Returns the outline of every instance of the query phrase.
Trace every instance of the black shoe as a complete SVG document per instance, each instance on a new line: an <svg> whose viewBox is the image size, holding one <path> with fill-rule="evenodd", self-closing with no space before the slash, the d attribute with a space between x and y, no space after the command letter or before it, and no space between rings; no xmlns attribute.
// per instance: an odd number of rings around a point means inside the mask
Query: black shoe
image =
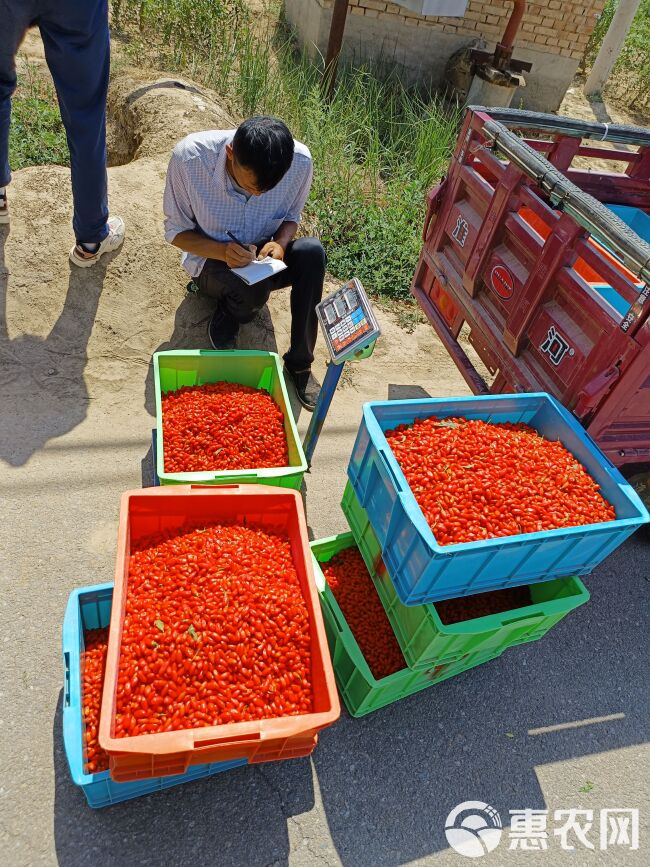
<svg viewBox="0 0 650 867"><path fill-rule="evenodd" d="M209 322L208 329L208 334L211 345L216 350L232 350L236 348L236 344L239 331L239 323L229 314L217 307Z"/></svg>
<svg viewBox="0 0 650 867"><path fill-rule="evenodd" d="M310 368L298 371L293 371L285 365L284 370L285 375L289 378L293 385L297 396L302 406L309 412L313 412L321 389L321 385L312 374Z"/></svg>

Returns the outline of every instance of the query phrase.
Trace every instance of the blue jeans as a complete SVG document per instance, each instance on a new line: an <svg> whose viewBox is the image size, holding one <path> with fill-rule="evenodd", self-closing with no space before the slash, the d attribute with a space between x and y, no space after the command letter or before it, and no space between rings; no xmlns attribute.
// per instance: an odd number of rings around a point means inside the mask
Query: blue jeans
<svg viewBox="0 0 650 867"><path fill-rule="evenodd" d="M74 209L73 226L76 239L87 243L101 242L108 233L107 221L108 217L106 160L106 100L109 76L110 56L107 0L0 0L0 187L7 185L11 178L8 155L8 144L12 94L16 86L15 56L27 28L34 24L38 26L44 45L46 60L54 81L69 148Z"/></svg>

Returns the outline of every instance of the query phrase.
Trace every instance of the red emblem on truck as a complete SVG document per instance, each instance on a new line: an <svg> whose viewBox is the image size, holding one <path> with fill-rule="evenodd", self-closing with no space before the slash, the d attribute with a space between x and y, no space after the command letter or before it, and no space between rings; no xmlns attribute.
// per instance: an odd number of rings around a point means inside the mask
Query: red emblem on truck
<svg viewBox="0 0 650 867"><path fill-rule="evenodd" d="M501 265L497 265L492 268L490 276L490 282L493 289L499 297L507 300L511 298L514 293L514 280L513 276L505 266Z"/></svg>

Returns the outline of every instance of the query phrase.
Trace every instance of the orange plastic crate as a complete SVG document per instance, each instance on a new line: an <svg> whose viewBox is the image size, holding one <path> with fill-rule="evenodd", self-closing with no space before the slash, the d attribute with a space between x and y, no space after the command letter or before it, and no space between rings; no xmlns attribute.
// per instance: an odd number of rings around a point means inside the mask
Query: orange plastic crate
<svg viewBox="0 0 650 867"><path fill-rule="evenodd" d="M185 772L190 765L245 758L254 763L311 754L316 743L318 731L332 724L341 713L313 571L303 507L299 493L293 490L255 485L218 487L175 486L128 491L123 495L121 503L116 570L99 735L100 744L110 754L111 779L120 782ZM236 521L260 527L266 531L286 534L290 540L293 559L307 606L311 623L312 678L314 710L308 714L122 738L113 737L119 654L128 578L128 567L131 545L143 537L164 529L182 528L186 521L200 517L204 522Z"/></svg>

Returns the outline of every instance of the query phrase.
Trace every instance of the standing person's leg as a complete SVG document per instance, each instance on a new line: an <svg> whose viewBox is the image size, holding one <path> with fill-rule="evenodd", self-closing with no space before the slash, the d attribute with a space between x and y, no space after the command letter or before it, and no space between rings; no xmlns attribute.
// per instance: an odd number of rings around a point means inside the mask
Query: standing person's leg
<svg viewBox="0 0 650 867"><path fill-rule="evenodd" d="M69 254L72 262L83 267L94 264L103 253L116 250L124 239L124 223L118 216L109 221L108 212L106 158L106 100L109 80L110 52L107 0L56 0L38 20L45 49L46 59L56 87L63 122L65 126L70 153L72 190L74 205L73 228L77 244Z"/></svg>
<svg viewBox="0 0 650 867"><path fill-rule="evenodd" d="M271 291L270 280L265 280L253 285L249 286L230 270L225 262L208 259L199 276L193 279L201 293L210 297L217 301L217 307L209 323L208 332L211 344L216 349L231 349L235 347L240 325L250 322L267 301Z"/></svg>
<svg viewBox="0 0 650 867"><path fill-rule="evenodd" d="M11 179L9 160L9 132L11 112L11 99L16 87L16 75L15 58L17 50L31 21L33 4L27 0L0 0L0 174L0 225L10 222L5 189Z"/></svg>

